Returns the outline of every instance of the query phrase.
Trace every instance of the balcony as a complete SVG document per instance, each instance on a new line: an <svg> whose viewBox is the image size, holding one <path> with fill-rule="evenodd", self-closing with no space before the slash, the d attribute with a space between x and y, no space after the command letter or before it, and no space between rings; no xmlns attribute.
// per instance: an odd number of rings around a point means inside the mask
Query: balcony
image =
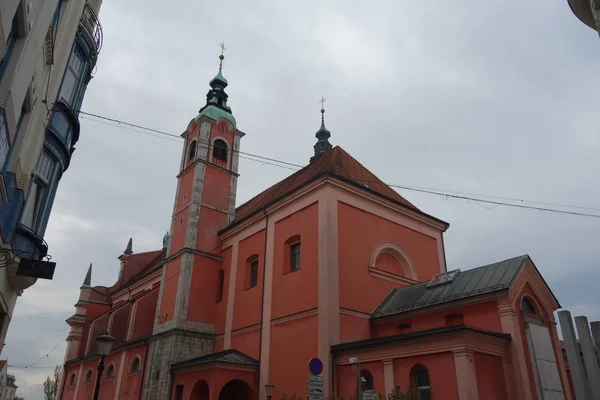
<svg viewBox="0 0 600 400"><path fill-rule="evenodd" d="M80 32L84 33L93 48L92 53L93 63L95 64L96 61L101 49L103 41L103 33L101 24L95 11L88 2L87 4L86 2L80 22Z"/></svg>
<svg viewBox="0 0 600 400"><path fill-rule="evenodd" d="M594 16L590 2L590 0L568 0L568 3L572 11L581 21L592 29L597 30L596 22ZM597 9L595 13L600 14L600 9Z"/></svg>

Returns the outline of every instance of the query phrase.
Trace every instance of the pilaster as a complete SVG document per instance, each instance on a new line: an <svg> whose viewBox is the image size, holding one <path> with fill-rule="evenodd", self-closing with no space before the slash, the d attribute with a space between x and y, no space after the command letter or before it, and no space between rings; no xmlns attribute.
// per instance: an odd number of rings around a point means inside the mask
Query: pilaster
<svg viewBox="0 0 600 400"><path fill-rule="evenodd" d="M462 349L453 351L456 371L457 382L458 388L459 400L479 400L476 375L473 357L473 352L470 350Z"/></svg>
<svg viewBox="0 0 600 400"><path fill-rule="evenodd" d="M393 359L389 359L387 360L383 360L384 372L384 385L385 391L384 395L386 396L391 393L394 389L394 372Z"/></svg>
<svg viewBox="0 0 600 400"><path fill-rule="evenodd" d="M509 304L501 304L498 308L501 321L502 331L511 335L510 354L510 358L512 362L512 376L514 384L514 393L517 398L524 400L532 400L531 390L524 347L523 348L524 338L516 310Z"/></svg>

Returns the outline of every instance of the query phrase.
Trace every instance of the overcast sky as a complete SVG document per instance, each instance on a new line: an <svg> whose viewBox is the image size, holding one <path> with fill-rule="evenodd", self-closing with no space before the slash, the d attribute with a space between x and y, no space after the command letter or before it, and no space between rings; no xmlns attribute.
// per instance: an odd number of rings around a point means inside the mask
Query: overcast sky
<svg viewBox="0 0 600 400"><path fill-rule="evenodd" d="M223 72L231 84L226 91L240 130L245 131L240 150L306 165L320 124L319 97L326 96L326 124L332 135L331 142L344 148L380 178L389 183L599 208L570 210L600 214L600 170L597 93L600 46L598 35L575 19L565 0L477 1L382 1L372 2L322 1L218 1L105 0L100 16L104 32L104 46L82 108L87 111L180 135L205 101L208 83L217 71L220 40L225 39L227 49ZM53 367L63 362L68 327L64 320L72 314L88 264L94 263L92 283L111 286L117 278L118 259L131 235L135 252L159 249L169 225L182 144L82 118L81 136L70 167L60 184L46 237L57 268L53 281L40 281L19 299L3 353L11 365L29 365L56 349L32 368L8 368L17 377L18 393L28 400L42 399L41 384ZM531 256L565 309L600 320L598 232L600 219L485 205L402 190L401 194L423 210L452 224L444 238L449 269L466 269L527 253ZM291 173L285 169L241 159L237 203L241 203Z"/></svg>

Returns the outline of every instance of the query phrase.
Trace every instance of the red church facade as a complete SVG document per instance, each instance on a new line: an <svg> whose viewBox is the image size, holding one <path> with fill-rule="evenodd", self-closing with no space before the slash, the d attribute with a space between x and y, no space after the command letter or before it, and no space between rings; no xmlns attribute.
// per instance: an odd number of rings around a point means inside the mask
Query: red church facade
<svg viewBox="0 0 600 400"><path fill-rule="evenodd" d="M572 399L553 314L560 306L528 255L469 270L447 271L443 238L449 224L419 210L339 147L332 148L324 122L318 132L314 156L306 167L235 208L240 143L243 137L227 104L226 80L220 72L212 81L206 104L182 135L185 140L170 232L162 250L134 254L131 241L120 259L121 267L117 283L111 287L91 287L91 266L73 316L67 320L71 328L59 398L64 400L92 398L98 361L94 340L107 332L117 339L107 359L99 399L263 399L267 383L274 384L274 400L293 395L306 397L308 387L308 361L315 356L322 360L325 395L356 396L358 372L350 363L351 357L360 358L364 393L418 392L421 399Z"/></svg>

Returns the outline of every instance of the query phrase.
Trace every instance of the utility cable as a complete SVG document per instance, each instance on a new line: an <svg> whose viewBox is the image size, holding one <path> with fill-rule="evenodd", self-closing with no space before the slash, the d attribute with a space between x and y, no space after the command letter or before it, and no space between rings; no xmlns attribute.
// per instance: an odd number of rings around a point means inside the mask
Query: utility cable
<svg viewBox="0 0 600 400"><path fill-rule="evenodd" d="M600 214L570 211L547 207L529 206L531 205L511 203L502 201L488 200L493 198L524 203L529 203L551 205L558 207L573 208L600 211L599 208L588 207L530 200L515 198L476 194L477 197L473 197L474 194L447 190L443 191L442 190L409 186L396 184L387 184L391 187L433 195L463 200L472 201L481 207L486 209L480 203L489 204L495 207L500 205L510 207L530 210L551 212L568 215L587 217L600 218ZM172 140L175 138L181 142L180 136L163 131L127 122L121 120L79 110L72 110L75 112L96 118L96 119L82 117L82 118L144 134L149 134L138 130L140 129L160 135L149 135L152 136ZM249 157L240 157L248 160L295 171L305 166L286 161L231 149L229 151L248 156ZM377 183L373 181L363 180L363 182L369 183ZM113 122L111 124L104 121ZM487 199L481 197L487 197Z"/></svg>

